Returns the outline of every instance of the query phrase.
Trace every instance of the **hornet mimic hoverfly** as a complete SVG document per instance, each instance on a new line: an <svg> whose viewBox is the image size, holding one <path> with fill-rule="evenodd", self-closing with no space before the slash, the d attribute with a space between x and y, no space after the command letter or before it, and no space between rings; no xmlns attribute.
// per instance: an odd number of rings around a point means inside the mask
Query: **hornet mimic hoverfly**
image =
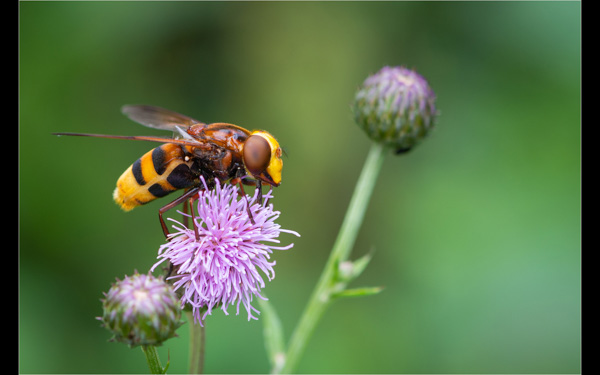
<svg viewBox="0 0 600 375"><path fill-rule="evenodd" d="M122 112L132 120L150 128L169 130L174 133L174 138L168 138L149 136L124 136L76 133L55 133L55 135L87 136L120 139L154 141L164 144L151 150L138 159L120 176L112 197L122 209L127 211L178 190L185 189L183 195L159 209L159 217L163 232L168 239L169 232L162 216L165 212L189 199L190 203L202 188L200 176L210 185L216 178L222 183L227 181L240 186L241 193L245 196L242 184L257 186L260 202L262 195L260 189L263 182L272 186L280 186L282 163L281 157L282 151L276 139L266 131L256 130L251 132L239 126L226 123L216 123L206 124L181 114L158 107L145 105L131 105L122 107ZM197 228L193 225L198 238Z"/></svg>

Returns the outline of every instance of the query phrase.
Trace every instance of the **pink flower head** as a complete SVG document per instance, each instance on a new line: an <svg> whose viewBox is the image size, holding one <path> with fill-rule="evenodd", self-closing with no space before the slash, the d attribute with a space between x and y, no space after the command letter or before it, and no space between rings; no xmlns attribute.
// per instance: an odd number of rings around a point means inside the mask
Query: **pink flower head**
<svg viewBox="0 0 600 375"><path fill-rule="evenodd" d="M281 232L300 235L293 231L282 229L275 221L281 213L273 210L273 205L268 203L272 191L263 196L262 205L257 200L257 191L254 196L238 197L238 186L227 184L222 185L217 181L214 189L209 190L203 180L205 188L199 195L195 217L199 235L197 241L194 231L175 221L179 225L172 225L176 232L171 235L168 242L160 247L158 257L160 261L153 266L152 270L165 260L170 261L177 273L171 277L175 290L183 288L181 300L182 308L186 303L192 307L195 320L201 324L207 315L211 314L213 307L220 306L226 316L229 305L236 304L236 314L239 314L239 307L242 303L248 313L248 320L256 318L252 312L261 313L250 304L254 295L263 299L259 291L266 285L260 271L270 280L275 276L273 268L275 261L269 261L272 250L286 250L292 248L293 244L281 247L271 245L279 243L278 237Z"/></svg>

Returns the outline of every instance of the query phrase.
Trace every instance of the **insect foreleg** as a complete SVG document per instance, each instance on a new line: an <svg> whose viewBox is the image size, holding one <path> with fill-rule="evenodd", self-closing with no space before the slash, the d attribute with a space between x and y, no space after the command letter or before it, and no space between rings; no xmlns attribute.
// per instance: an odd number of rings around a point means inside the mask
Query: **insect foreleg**
<svg viewBox="0 0 600 375"><path fill-rule="evenodd" d="M239 184L240 191L238 191L238 195L239 195L243 196L246 201L247 211L251 222L254 226L256 224L253 218L253 216L251 212L249 202L246 194L243 187L242 178L237 178L231 179L231 184L236 185L234 184Z"/></svg>
<svg viewBox="0 0 600 375"><path fill-rule="evenodd" d="M256 183L256 188L258 191L258 195L257 199L260 205L263 201L262 190L262 182L259 180L257 180Z"/></svg>

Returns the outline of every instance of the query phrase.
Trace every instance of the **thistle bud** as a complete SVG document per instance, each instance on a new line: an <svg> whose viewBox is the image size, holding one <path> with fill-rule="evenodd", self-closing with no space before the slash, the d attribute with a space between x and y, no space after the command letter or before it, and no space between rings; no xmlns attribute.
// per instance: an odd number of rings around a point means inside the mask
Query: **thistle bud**
<svg viewBox="0 0 600 375"><path fill-rule="evenodd" d="M356 93L353 108L354 117L356 122L367 134L373 140L395 149L397 154L408 151L426 136L433 127L437 113L435 106L435 95L424 78L412 70L402 67L384 67L377 73L368 77Z"/></svg>
<svg viewBox="0 0 600 375"><path fill-rule="evenodd" d="M98 318L103 322L103 326L114 334L113 340L125 343L132 347L140 345L159 345L164 341L176 335L175 331L181 324L181 309L180 304L173 291L171 286L161 279L148 274L140 274L136 272L133 276L120 280L113 284L103 300L103 316Z"/></svg>

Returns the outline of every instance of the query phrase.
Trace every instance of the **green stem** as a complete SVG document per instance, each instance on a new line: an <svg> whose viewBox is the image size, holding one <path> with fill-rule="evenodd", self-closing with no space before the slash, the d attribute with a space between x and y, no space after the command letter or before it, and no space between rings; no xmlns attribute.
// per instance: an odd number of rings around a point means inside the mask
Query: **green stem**
<svg viewBox="0 0 600 375"><path fill-rule="evenodd" d="M348 258L355 241L382 165L387 149L378 143L372 144L350 202L339 233L320 279L314 290L302 316L291 337L285 360L285 364L280 373L289 373L293 372L318 322L329 304L337 266Z"/></svg>
<svg viewBox="0 0 600 375"><path fill-rule="evenodd" d="M142 345L141 348L145 355L151 374L163 374L164 370L160 363L157 351L155 346L151 345Z"/></svg>
<svg viewBox="0 0 600 375"><path fill-rule="evenodd" d="M195 324L193 315L191 311L186 311L187 320L190 327L189 368L189 374L202 374L203 371L205 348L205 328L199 324Z"/></svg>

